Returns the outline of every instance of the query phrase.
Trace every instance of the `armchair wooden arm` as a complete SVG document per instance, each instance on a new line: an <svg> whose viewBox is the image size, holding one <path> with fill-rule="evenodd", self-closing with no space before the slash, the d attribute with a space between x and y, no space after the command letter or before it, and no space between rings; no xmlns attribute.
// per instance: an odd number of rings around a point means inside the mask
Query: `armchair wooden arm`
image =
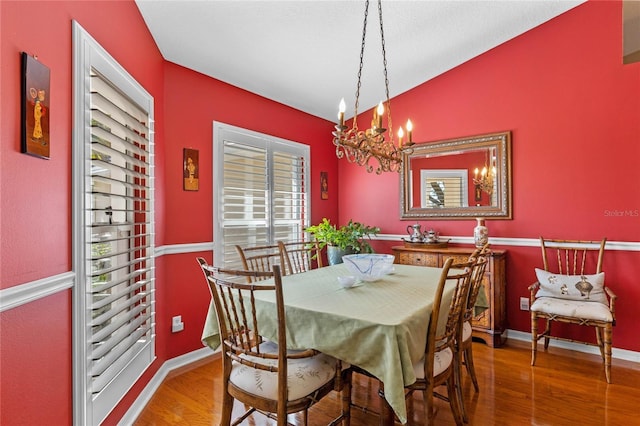
<svg viewBox="0 0 640 426"><path fill-rule="evenodd" d="M617 296L610 288L605 286L604 290L608 296L609 300L609 306L611 313L613 317L613 324L614 326L616 322L615 311L615 302L617 298Z"/></svg>
<svg viewBox="0 0 640 426"><path fill-rule="evenodd" d="M534 302L536 293L540 286L540 284L537 280L535 283L531 284L528 288L528 289L530 292L530 298L529 303L530 301L530 307Z"/></svg>

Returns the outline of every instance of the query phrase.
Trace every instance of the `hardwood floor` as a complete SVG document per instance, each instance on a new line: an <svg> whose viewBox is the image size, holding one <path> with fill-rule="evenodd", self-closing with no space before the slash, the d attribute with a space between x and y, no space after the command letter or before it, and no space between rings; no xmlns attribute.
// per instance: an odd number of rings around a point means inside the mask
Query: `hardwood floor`
<svg viewBox="0 0 640 426"><path fill-rule="evenodd" d="M470 416L470 425L640 425L640 364L613 359L612 384L607 385L600 357L551 347L547 352L539 351L535 368L530 366L530 347L526 342L508 341L503 348L493 349L481 343L474 343L474 357L480 388L480 393L474 393L472 384L465 371L463 378L465 405ZM203 361L168 376L134 424L137 426L197 425L219 425L221 398L221 361L217 358ZM310 426L325 425L339 413L339 395L334 392L309 411ZM359 376L354 382L353 395L357 402L377 409L377 383ZM436 399L437 414L435 425L455 425L448 404ZM378 424L375 415L352 408L352 426L368 426ZM418 393L412 400L414 415L411 423L422 424L422 397ZM242 425L275 425L274 421L257 414ZM233 415L239 415L242 409L237 402ZM297 425L297 416L289 416L289 422Z"/></svg>

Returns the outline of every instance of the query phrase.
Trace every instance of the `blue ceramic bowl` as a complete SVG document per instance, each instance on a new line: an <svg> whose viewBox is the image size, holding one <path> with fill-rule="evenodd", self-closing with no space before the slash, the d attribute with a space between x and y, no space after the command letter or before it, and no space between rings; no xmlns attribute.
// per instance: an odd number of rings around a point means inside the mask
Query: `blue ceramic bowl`
<svg viewBox="0 0 640 426"><path fill-rule="evenodd" d="M358 254L346 255L342 257L344 264L349 270L351 274L359 280L368 282L375 281L390 273L393 269L393 264L395 256L388 254Z"/></svg>

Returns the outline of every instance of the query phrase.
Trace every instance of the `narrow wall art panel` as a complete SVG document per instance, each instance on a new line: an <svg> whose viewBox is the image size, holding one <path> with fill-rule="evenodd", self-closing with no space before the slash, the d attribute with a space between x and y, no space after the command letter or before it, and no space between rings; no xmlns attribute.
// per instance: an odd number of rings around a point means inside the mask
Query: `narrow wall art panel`
<svg viewBox="0 0 640 426"><path fill-rule="evenodd" d="M21 152L45 159L50 159L50 69L36 59L22 51L21 96Z"/></svg>

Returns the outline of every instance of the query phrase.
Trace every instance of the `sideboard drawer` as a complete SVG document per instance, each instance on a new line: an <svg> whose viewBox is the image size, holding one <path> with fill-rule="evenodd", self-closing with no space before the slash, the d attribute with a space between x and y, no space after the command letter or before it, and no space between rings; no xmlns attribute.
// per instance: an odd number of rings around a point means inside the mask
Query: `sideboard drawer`
<svg viewBox="0 0 640 426"><path fill-rule="evenodd" d="M435 267L439 266L438 261L439 257L437 253L434 254L430 253L418 253L404 252L396 255L396 263L403 264L421 266L426 266Z"/></svg>
<svg viewBox="0 0 640 426"><path fill-rule="evenodd" d="M469 254L452 254L444 253L440 256L442 256L442 260L438 266L442 267L445 263L448 258L452 258L453 260L453 264L459 264L468 262L469 256Z"/></svg>

